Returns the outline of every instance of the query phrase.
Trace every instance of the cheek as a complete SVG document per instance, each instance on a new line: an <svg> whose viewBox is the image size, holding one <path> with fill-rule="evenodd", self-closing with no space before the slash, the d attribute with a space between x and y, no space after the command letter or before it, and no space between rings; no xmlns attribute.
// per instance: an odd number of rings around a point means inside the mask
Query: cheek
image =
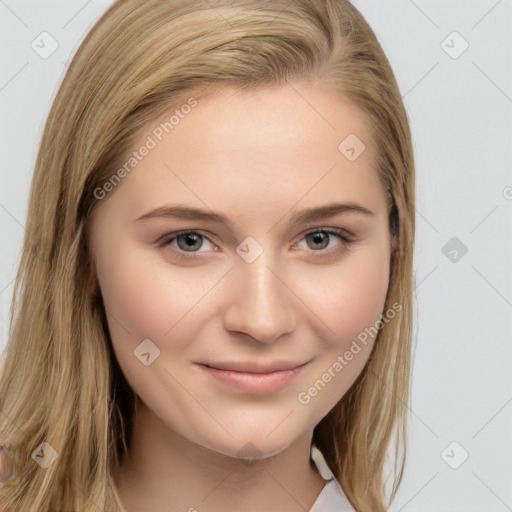
<svg viewBox="0 0 512 512"><path fill-rule="evenodd" d="M185 352L190 349L191 342L203 324L204 316L211 316L208 294L222 275L217 272L203 272L198 268L187 269L176 267L174 268L162 259L152 257L147 251L139 251L132 246L123 251L118 247L112 249L111 254L124 254L123 258L106 257L103 261L103 268L98 268L98 275L101 285L101 291L106 309L109 329L115 354L122 368L128 373L136 369L141 370L139 361L134 357L134 352L144 340L149 339L159 349L162 356L171 351L175 358L186 357Z"/></svg>
<svg viewBox="0 0 512 512"><path fill-rule="evenodd" d="M349 262L345 262L336 272L332 270L325 276L330 280L328 285L318 288L324 291L320 294L310 294L319 315L326 324L318 334L324 342L319 356L311 368L310 373L302 383L302 387L297 396L299 403L305 405L312 403L314 407L310 409L310 414L317 418L323 417L345 394L363 370L373 347L374 338L378 332L376 324L383 310L388 287L389 275L389 267L385 257L385 252L377 252L365 255L360 253Z"/></svg>
<svg viewBox="0 0 512 512"><path fill-rule="evenodd" d="M328 340L339 348L347 346L366 328L374 325L383 311L389 282L389 261L386 257L386 251L375 251L361 252L340 266L338 271L332 270L324 275L327 282L322 293L317 295L315 301L319 315L329 327L329 333Z"/></svg>
<svg viewBox="0 0 512 512"><path fill-rule="evenodd" d="M105 261L104 269L109 272L102 272L98 268L98 275L101 285L101 291L108 318L109 327L114 347L128 348L132 350L145 339L150 339L159 346L166 339L166 335L189 312L198 299L199 290L189 280L184 287L183 279L169 274L169 269L158 262L151 262L146 253L138 253L132 248L129 256L116 263ZM198 282L198 288L204 287Z"/></svg>

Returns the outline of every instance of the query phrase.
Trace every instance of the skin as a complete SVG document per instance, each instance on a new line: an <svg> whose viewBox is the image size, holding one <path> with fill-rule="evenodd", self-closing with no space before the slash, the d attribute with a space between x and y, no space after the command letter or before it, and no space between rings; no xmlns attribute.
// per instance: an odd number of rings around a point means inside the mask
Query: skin
<svg viewBox="0 0 512 512"><path fill-rule="evenodd" d="M105 304L114 351L127 380L140 399L130 455L115 478L126 512L176 511L223 512L228 510L298 512L310 509L325 483L309 460L313 430L350 387L364 367L373 345L373 339L306 404L298 402L299 393L309 389L348 349L361 331L375 324L383 310L389 282L390 248L387 196L374 167L375 151L363 116L354 105L319 85L297 83L249 92L226 87L204 98L100 203L92 220L91 248L97 280ZM271 393L245 392L217 381L194 363L217 361L281 361L308 362L284 389ZM234 223L232 228L210 221L167 218L136 219L157 207L179 203L225 214ZM370 209L373 216L350 211L296 226L288 225L294 213L333 202L353 203ZM355 161L349 161L337 147L352 132L367 146ZM133 353L145 338L159 348L161 354L147 367ZM264 251L249 264L235 250L250 235ZM318 240L309 235L323 228L340 228L353 237L350 243L332 234ZM182 229L202 235L188 243L184 235L159 248L155 242ZM169 112L141 128L138 148L157 125L171 116ZM253 462L241 459L240 450L252 446ZM179 254L198 254L197 260L181 260Z"/></svg>

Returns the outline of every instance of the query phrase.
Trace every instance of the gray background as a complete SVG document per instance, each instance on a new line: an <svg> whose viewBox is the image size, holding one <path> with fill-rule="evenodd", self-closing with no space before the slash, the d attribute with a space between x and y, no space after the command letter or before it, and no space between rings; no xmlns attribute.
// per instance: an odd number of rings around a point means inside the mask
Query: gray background
<svg viewBox="0 0 512 512"><path fill-rule="evenodd" d="M353 0L376 33L394 68L412 125L417 168L418 224L415 268L417 300L417 346L414 359L409 456L404 482L390 511L512 512L512 390L510 374L512 358L512 229L512 71L512 0L453 1L401 0L385 1ZM104 0L35 1L0 0L0 139L2 159L0 169L0 352L5 347L8 315L16 267L19 260L32 172L43 125L67 65L82 39L111 2ZM30 45L36 45L46 30L59 45L53 54L43 59Z"/></svg>

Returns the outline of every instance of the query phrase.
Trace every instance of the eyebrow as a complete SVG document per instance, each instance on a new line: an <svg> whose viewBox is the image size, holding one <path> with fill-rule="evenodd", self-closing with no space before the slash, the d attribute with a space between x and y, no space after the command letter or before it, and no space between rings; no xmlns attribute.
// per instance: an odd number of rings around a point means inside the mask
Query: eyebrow
<svg viewBox="0 0 512 512"><path fill-rule="evenodd" d="M225 225L232 229L232 222L225 215L205 209L176 204L177 205L168 205L157 208L147 213L136 219L136 221L145 220L155 218L175 218L211 222ZM332 203L301 211L294 214L290 220L290 224L294 226L310 222L320 221L343 213L352 213L361 214L367 216L375 216L374 212L363 206L352 203Z"/></svg>
<svg viewBox="0 0 512 512"><path fill-rule="evenodd" d="M136 221L157 218L173 218L217 223L225 225L232 229L232 222L225 215L208 210L178 204L159 207L139 217ZM290 218L290 224L294 226L311 222L320 221L344 213L356 213L371 217L375 215L372 211L358 204L350 203L332 203L298 212Z"/></svg>

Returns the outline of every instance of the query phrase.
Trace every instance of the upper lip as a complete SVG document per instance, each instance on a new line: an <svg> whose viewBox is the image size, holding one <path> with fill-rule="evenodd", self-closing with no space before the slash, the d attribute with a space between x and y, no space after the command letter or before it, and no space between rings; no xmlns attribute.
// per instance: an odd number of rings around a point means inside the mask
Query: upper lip
<svg viewBox="0 0 512 512"><path fill-rule="evenodd" d="M261 363L252 361L248 362L226 362L204 363L199 364L212 368L222 370L261 374L269 373L294 369L307 363L301 362L277 361L268 363Z"/></svg>

